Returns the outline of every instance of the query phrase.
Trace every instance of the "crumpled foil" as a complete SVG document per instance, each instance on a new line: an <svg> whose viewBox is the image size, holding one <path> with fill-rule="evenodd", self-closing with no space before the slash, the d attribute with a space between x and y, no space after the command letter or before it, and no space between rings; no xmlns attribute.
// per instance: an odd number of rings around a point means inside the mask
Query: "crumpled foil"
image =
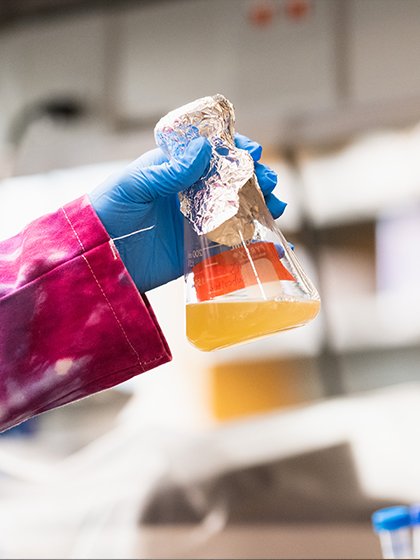
<svg viewBox="0 0 420 560"><path fill-rule="evenodd" d="M181 212L189 219L198 235L206 235L210 240L227 245L232 246L252 238L254 233L254 218L265 209L264 199L254 173L254 163L249 153L236 147L234 143L234 128L235 118L233 104L221 94L199 99L170 112L159 121L154 129L156 142L169 158L176 158L182 155L190 141L199 136L207 137L212 147L212 155L208 172L192 186L179 194Z"/></svg>

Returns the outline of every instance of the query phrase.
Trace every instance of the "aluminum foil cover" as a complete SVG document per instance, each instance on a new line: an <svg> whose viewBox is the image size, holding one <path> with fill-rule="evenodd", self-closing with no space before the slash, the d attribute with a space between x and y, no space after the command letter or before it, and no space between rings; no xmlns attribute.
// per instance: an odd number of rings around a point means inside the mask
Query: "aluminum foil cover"
<svg viewBox="0 0 420 560"><path fill-rule="evenodd" d="M198 181L179 195L181 212L190 220L197 234L206 236L214 241L229 245L234 245L241 242L241 236L249 240L254 233L253 217L264 205L264 200L255 176L253 160L247 151L237 148L234 143L234 126L235 120L233 104L222 95L218 94L199 99L170 112L159 121L154 129L156 142L169 158L176 158L182 155L190 141L199 136L206 136L212 145L212 156L208 172Z"/></svg>

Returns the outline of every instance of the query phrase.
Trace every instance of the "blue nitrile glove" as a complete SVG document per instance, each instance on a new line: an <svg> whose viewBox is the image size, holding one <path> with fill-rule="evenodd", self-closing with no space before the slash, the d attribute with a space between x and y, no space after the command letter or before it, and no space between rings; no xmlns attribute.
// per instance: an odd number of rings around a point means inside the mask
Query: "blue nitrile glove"
<svg viewBox="0 0 420 560"><path fill-rule="evenodd" d="M160 149L151 150L133 162L120 173L111 177L92 192L90 198L93 207L116 246L124 263L140 292L145 292L183 275L183 217L180 211L177 193L194 184L207 170L211 156L211 147L207 139L201 137L191 141L181 159L169 161ZM262 149L260 145L241 135L236 135L235 142L238 147L249 151L255 162L255 170L269 209L275 219L282 214L286 205L271 194L277 182L277 175L265 165L257 163L261 156Z"/></svg>

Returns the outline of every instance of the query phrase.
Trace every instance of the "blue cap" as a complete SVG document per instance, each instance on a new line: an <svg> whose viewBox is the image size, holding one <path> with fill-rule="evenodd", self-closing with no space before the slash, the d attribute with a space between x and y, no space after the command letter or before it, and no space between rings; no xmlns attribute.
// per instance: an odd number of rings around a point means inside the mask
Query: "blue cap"
<svg viewBox="0 0 420 560"><path fill-rule="evenodd" d="M415 504L411 506L410 511L411 519L411 523L414 525L420 524L420 502L419 504Z"/></svg>
<svg viewBox="0 0 420 560"><path fill-rule="evenodd" d="M385 531L393 531L401 528L410 526L411 523L410 512L409 508L405 506L394 506L386 508L375 511L372 516L372 523L376 532Z"/></svg>

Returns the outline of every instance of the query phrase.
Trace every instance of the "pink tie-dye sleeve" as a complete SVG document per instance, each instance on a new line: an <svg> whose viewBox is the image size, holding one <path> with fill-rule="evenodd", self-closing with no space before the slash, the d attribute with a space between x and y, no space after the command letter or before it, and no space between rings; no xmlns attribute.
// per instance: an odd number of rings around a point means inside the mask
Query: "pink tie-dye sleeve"
<svg viewBox="0 0 420 560"><path fill-rule="evenodd" d="M30 224L18 235L0 243L0 429L6 429L42 412L87 396L115 385L171 359L170 352L147 298L139 293L108 235L85 196L50 214L42 217Z"/></svg>

